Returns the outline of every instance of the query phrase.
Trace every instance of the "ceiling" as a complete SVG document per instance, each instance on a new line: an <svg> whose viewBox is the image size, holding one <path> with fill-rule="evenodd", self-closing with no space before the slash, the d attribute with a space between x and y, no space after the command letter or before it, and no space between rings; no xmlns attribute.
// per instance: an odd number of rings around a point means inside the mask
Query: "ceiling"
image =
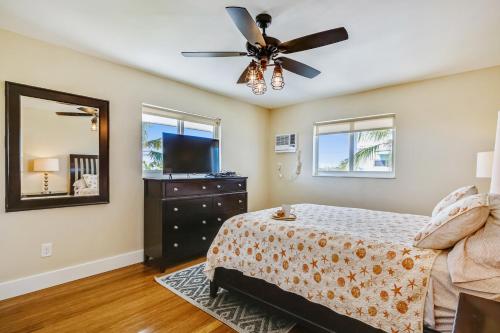
<svg viewBox="0 0 500 333"><path fill-rule="evenodd" d="M482 68L500 65L500 0L347 0L339 1L297 0L212 1L188 0L179 1L159 0L0 0L0 28L61 45L224 95L265 107L274 108L320 98L366 90L389 85L452 74ZM273 16L273 23L266 33L283 41L325 30L342 26L348 30L349 40L325 47L288 55L323 72L317 77L310 80L285 71L285 88L281 91L268 90L264 96L254 96L246 86L234 84L249 61L248 57L228 58L183 58L180 51L244 51L245 40L224 10L224 6L245 6L253 16L265 11ZM266 72L266 83L270 80L271 71Z"/></svg>

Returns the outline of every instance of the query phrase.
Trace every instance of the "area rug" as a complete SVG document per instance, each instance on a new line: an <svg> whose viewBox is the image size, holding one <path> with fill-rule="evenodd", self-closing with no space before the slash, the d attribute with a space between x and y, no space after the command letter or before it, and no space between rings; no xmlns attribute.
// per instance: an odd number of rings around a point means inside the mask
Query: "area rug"
<svg viewBox="0 0 500 333"><path fill-rule="evenodd" d="M246 333L288 333L294 326L296 322L279 314L263 308L258 302L239 294L220 289L217 297L213 298L209 297L209 281L203 272L206 263L202 263L164 276L154 278L157 282L200 309L239 332Z"/></svg>

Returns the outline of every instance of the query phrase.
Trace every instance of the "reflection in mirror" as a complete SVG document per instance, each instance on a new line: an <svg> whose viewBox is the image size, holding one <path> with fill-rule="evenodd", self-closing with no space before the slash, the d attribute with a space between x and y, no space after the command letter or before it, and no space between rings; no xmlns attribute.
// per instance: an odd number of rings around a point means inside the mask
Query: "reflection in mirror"
<svg viewBox="0 0 500 333"><path fill-rule="evenodd" d="M84 196L99 196L99 172L99 109L82 105L66 104L60 102L30 97L21 96L21 157L21 200L28 200Z"/></svg>

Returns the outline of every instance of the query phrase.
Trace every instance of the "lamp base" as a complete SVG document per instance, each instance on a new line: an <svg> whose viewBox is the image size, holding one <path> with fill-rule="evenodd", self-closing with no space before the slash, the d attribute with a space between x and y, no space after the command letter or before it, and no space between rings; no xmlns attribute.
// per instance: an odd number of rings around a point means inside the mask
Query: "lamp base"
<svg viewBox="0 0 500 333"><path fill-rule="evenodd" d="M43 187L43 192L41 193L45 194L49 194L50 193L49 188L48 177L48 173L46 172L44 172Z"/></svg>

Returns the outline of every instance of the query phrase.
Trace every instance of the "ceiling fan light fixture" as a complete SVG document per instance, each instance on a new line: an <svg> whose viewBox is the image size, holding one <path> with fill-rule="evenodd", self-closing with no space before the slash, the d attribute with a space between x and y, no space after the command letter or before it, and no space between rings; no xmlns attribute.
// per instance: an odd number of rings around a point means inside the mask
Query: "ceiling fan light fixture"
<svg viewBox="0 0 500 333"><path fill-rule="evenodd" d="M278 63L276 63L274 68L272 77L271 81L271 85L274 90L282 90L285 84L283 75L283 71L281 65Z"/></svg>
<svg viewBox="0 0 500 333"><path fill-rule="evenodd" d="M263 72L260 68L258 71L258 73L257 78L252 87L252 90L255 95L262 95L267 91L267 87L264 79Z"/></svg>
<svg viewBox="0 0 500 333"><path fill-rule="evenodd" d="M91 120L91 130L93 131L97 131L98 127L97 124L98 126L98 121L97 116L94 116Z"/></svg>
<svg viewBox="0 0 500 333"><path fill-rule="evenodd" d="M245 80L247 82L247 86L252 87L257 79L258 75L258 68L257 63L253 60L252 60L248 68L248 69Z"/></svg>

